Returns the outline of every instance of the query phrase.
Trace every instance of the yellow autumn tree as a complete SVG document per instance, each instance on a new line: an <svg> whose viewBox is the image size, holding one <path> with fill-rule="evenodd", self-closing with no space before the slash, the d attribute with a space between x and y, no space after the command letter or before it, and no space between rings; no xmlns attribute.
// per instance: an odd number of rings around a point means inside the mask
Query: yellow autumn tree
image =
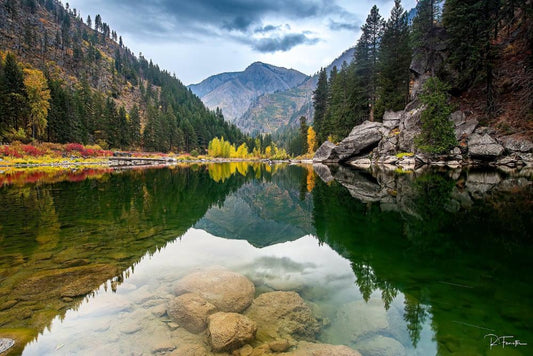
<svg viewBox="0 0 533 356"><path fill-rule="evenodd" d="M27 123L27 128L30 132L32 137L41 136L45 133L47 122L48 111L50 107L49 101L51 98L50 91L47 86L47 82L43 72L35 69L24 69L24 86L25 84L30 110L29 119Z"/></svg>
<svg viewBox="0 0 533 356"><path fill-rule="evenodd" d="M309 126L307 134L308 153L313 155L316 150L316 144L317 146L316 137L316 133L312 126Z"/></svg>

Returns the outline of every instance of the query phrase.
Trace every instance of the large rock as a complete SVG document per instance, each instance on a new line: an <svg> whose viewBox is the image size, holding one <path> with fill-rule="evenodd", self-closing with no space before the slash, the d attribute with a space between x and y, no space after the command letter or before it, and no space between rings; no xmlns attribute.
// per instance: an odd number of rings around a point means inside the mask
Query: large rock
<svg viewBox="0 0 533 356"><path fill-rule="evenodd" d="M333 150L336 146L336 145L329 141L325 141L319 148L316 152L314 158L313 156L313 161L315 162L319 162L328 161L330 158Z"/></svg>
<svg viewBox="0 0 533 356"><path fill-rule="evenodd" d="M468 147L469 153L471 157L488 158L493 158L501 155L504 151L504 147L497 143L490 135L486 134L482 135L475 133L470 136L468 143Z"/></svg>
<svg viewBox="0 0 533 356"><path fill-rule="evenodd" d="M533 143L525 138L515 135L501 137L500 141L503 145L505 149L514 152L523 152L525 153L533 151Z"/></svg>
<svg viewBox="0 0 533 356"><path fill-rule="evenodd" d="M219 312L208 317L208 329L209 341L214 351L218 352L223 351L232 351L254 340L257 330L256 323L245 316L235 313L229 313Z"/></svg>
<svg viewBox="0 0 533 356"><path fill-rule="evenodd" d="M198 333L203 331L207 326L207 320L208 316L216 311L216 307L197 294L191 293L187 293L177 297L170 302L167 312L170 318L172 319L189 331L193 333Z"/></svg>
<svg viewBox="0 0 533 356"><path fill-rule="evenodd" d="M329 356L333 355L338 356L362 356L359 352L348 347L343 345L335 345L315 343L307 342L303 341L298 343L296 350L286 353L279 354L286 356Z"/></svg>
<svg viewBox="0 0 533 356"><path fill-rule="evenodd" d="M187 293L194 293L199 295L212 304L216 306L218 310L228 312L242 312L252 303L255 292L255 288L252 282L245 277L241 275L225 269L219 269L217 268L193 273L182 278L175 287L175 292L177 296Z"/></svg>
<svg viewBox="0 0 533 356"><path fill-rule="evenodd" d="M366 121L363 123L353 128L348 137L341 141L332 151L330 158L345 161L350 158L355 156L364 151L368 151L375 147L387 132L382 123Z"/></svg>
<svg viewBox="0 0 533 356"><path fill-rule="evenodd" d="M320 330L319 324L317 320L313 315L311 309L297 293L293 292L287 292L277 291L262 294L256 298L248 310L244 314L258 323L258 338L262 341L269 341L287 337L292 337L300 339L314 340L316 335Z"/></svg>

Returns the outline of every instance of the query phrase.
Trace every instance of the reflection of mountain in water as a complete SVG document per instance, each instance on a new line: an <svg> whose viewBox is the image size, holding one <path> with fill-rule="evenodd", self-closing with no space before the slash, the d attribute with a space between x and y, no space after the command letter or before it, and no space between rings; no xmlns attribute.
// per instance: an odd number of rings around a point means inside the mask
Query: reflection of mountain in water
<svg viewBox="0 0 533 356"><path fill-rule="evenodd" d="M195 226L217 236L232 239L246 240L255 247L263 247L283 242L296 240L301 237L310 234L315 234L311 219L312 201L309 196L300 201L300 193L295 189L287 189L273 183L261 182L254 181L246 184L227 198L222 206L216 206L209 209L205 215Z"/></svg>

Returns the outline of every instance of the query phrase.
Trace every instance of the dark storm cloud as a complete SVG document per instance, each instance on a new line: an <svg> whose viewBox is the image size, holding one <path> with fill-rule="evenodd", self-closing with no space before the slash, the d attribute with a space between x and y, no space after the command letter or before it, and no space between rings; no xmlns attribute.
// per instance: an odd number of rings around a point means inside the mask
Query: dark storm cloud
<svg viewBox="0 0 533 356"><path fill-rule="evenodd" d="M174 0L96 0L95 8L101 6L112 10L116 17L109 19L103 19L119 26L121 31L148 38L152 40L167 40L198 41L207 37L234 38L243 43L247 43L253 48L261 52L286 51L299 44L315 44L319 39L309 38L304 31L300 33L279 33L288 30L279 24L268 24L271 18L290 20L296 21L326 17L345 18L354 16L338 5L335 0ZM254 38L255 34L260 34L259 38Z"/></svg>
<svg viewBox="0 0 533 356"><path fill-rule="evenodd" d="M268 53L280 51L284 52L289 50L298 45L303 44L315 44L320 40L317 38L309 38L304 34L289 34L284 36L280 37L263 38L255 41L252 44L253 48L259 52Z"/></svg>

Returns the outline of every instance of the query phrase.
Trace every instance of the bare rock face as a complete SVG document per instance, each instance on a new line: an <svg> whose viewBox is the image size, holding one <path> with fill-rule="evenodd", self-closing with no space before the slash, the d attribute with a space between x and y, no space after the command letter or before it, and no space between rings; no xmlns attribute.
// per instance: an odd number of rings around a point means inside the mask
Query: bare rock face
<svg viewBox="0 0 533 356"><path fill-rule="evenodd" d="M215 352L226 351L232 351L252 341L255 337L257 330L256 323L245 316L235 313L229 313L219 312L208 317L208 331L210 344Z"/></svg>
<svg viewBox="0 0 533 356"><path fill-rule="evenodd" d="M177 297L169 303L169 307L167 312L171 319L172 319L192 333L198 333L203 331L207 326L207 320L208 316L216 311L216 307L197 294L191 293L187 293Z"/></svg>
<svg viewBox="0 0 533 356"><path fill-rule="evenodd" d="M405 112L402 116L399 128L400 132L398 140L398 147L401 152L415 152L415 138L420 132L420 122L421 114L424 108L418 108Z"/></svg>
<svg viewBox="0 0 533 356"><path fill-rule="evenodd" d="M330 157L334 148L336 147L336 145L329 141L325 141L319 148L316 152L314 158L313 156L313 161L316 162L320 162L327 161Z"/></svg>
<svg viewBox="0 0 533 356"><path fill-rule="evenodd" d="M258 338L262 341L268 341L286 337L292 337L302 339L313 340L320 329L318 321L313 315L311 309L297 293L293 292L286 292L277 291L262 294L256 298L250 307L244 314L258 323Z"/></svg>
<svg viewBox="0 0 533 356"><path fill-rule="evenodd" d="M359 352L348 347L349 346L340 345L320 344L308 342L303 341L298 343L296 350L288 353L284 353L280 355L293 356L306 356L310 355L315 356L329 356L333 355L338 356L362 356Z"/></svg>
<svg viewBox="0 0 533 356"><path fill-rule="evenodd" d="M247 308L252 302L255 294L255 288L252 282L242 275L222 268L220 269L212 269L193 273L186 276L179 281L175 287L175 294L179 296L186 293L194 293L200 296L210 303L214 305L218 310L226 312L241 312Z"/></svg>
<svg viewBox="0 0 533 356"><path fill-rule="evenodd" d="M477 120L473 119L467 119L465 114L461 111L457 111L453 113L452 112L450 120L454 123L454 131L456 139L460 140L469 136L473 133L479 124Z"/></svg>
<svg viewBox="0 0 533 356"><path fill-rule="evenodd" d="M504 147L499 144L488 134L481 135L476 133L472 134L468 141L468 147L470 156L474 157L489 158L493 158L501 155L504 151Z"/></svg>
<svg viewBox="0 0 533 356"><path fill-rule="evenodd" d="M395 112L391 111L386 111L383 117L383 126L388 129L393 129L399 127L401 117L404 112L402 111Z"/></svg>
<svg viewBox="0 0 533 356"><path fill-rule="evenodd" d="M366 121L363 123L353 128L348 137L343 140L334 148L330 157L332 160L336 159L340 161L345 161L350 158L355 156L364 151L371 149L377 145L384 135L387 130L382 123Z"/></svg>

